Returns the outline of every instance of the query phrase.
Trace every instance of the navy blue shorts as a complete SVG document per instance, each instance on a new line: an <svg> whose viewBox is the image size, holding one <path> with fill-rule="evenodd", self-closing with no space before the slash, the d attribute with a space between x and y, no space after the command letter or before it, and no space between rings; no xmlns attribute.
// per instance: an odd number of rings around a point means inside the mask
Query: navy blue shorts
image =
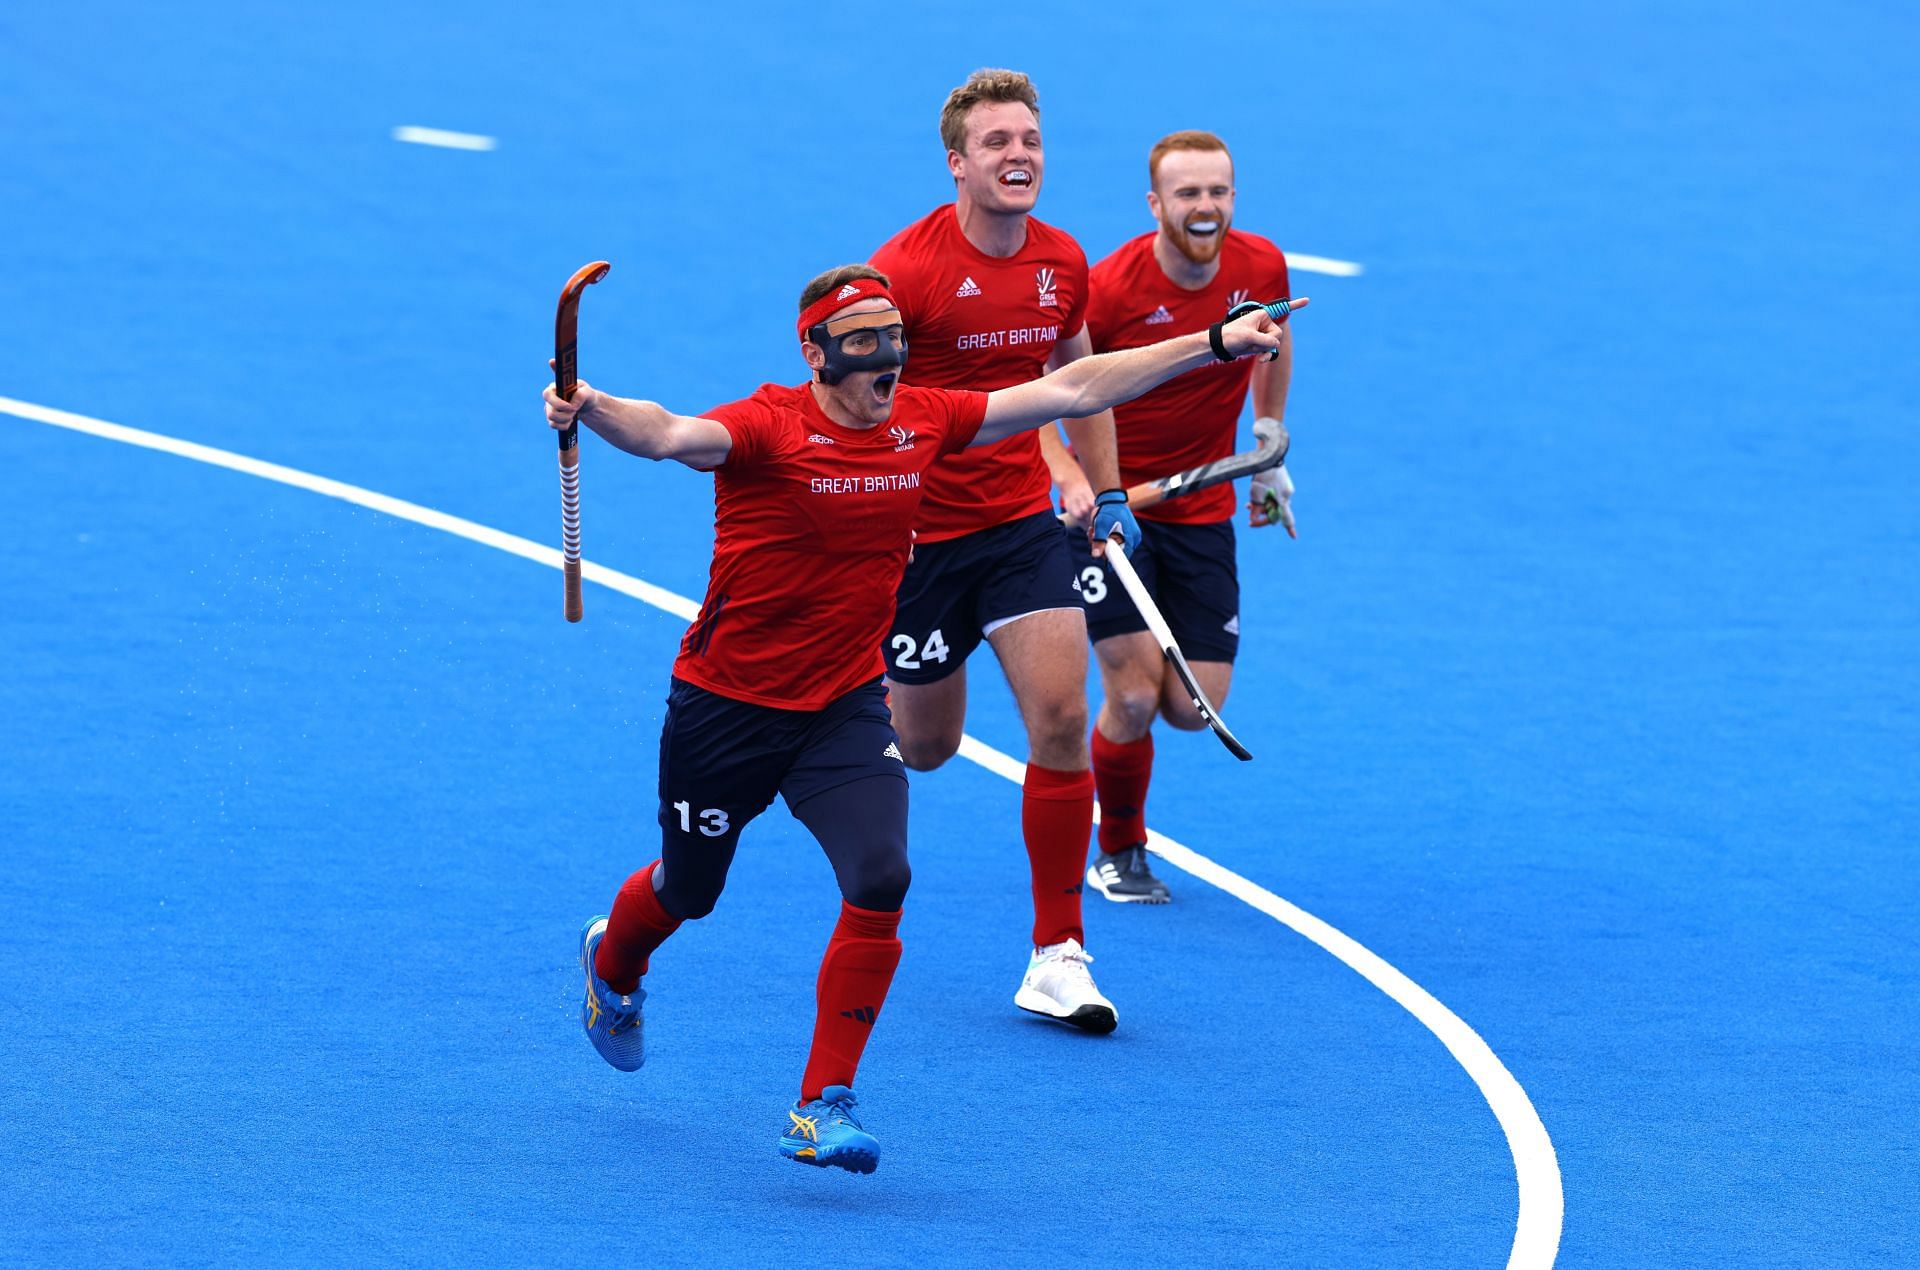
<svg viewBox="0 0 1920 1270"><path fill-rule="evenodd" d="M1239 597L1234 526L1231 520L1202 524L1181 524L1141 520L1143 542L1129 558L1188 661L1234 662L1239 642ZM1096 643L1112 636L1148 630L1146 623L1104 561L1093 558L1083 530L1069 527L1063 540L1074 553L1091 640Z"/></svg>
<svg viewBox="0 0 1920 1270"><path fill-rule="evenodd" d="M768 808L777 792L792 808L819 793L868 776L888 774L906 778L882 682L878 678L838 698L820 711L784 710L733 700L675 678L671 685L659 749L659 821L670 842L677 837L733 840L745 825Z"/></svg>
<svg viewBox="0 0 1920 1270"><path fill-rule="evenodd" d="M1050 512L1039 513L954 539L918 545L897 593L896 611L884 651L889 679L904 684L936 683L960 668L989 631L1006 620L1042 610L1080 607L1076 574L1056 517Z"/></svg>

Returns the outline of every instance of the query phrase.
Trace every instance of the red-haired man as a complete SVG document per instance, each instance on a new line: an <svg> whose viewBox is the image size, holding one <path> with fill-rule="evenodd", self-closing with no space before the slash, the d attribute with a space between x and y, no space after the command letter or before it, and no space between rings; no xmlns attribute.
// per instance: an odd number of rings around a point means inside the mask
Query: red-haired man
<svg viewBox="0 0 1920 1270"><path fill-rule="evenodd" d="M1127 242L1093 268L1088 330L1096 351L1133 348L1207 328L1240 302L1288 296L1286 258L1270 240L1233 228L1234 168L1226 144L1210 132L1184 131L1166 136L1150 150L1148 203L1158 227ZM1179 730L1202 730L1206 725L1168 666L1147 626L1104 563L1080 552L1081 595L1101 672L1104 700L1091 738L1091 751L1101 810L1098 854L1086 880L1110 901L1165 903L1170 893L1147 864L1145 806L1154 753L1150 727L1157 715ZM1217 706L1228 696L1240 630L1232 485L1221 485L1140 511L1143 544L1129 556L1188 658L1200 685ZM1284 415L1292 367L1292 341L1283 325L1277 358L1217 365L1174 380L1116 410L1121 482L1129 486L1234 454L1240 413L1251 389L1258 434L1272 433L1286 447ZM1282 466L1252 479L1251 525L1280 523L1293 532L1291 480ZM1086 476L1055 460L1055 475L1067 491L1087 488Z"/></svg>

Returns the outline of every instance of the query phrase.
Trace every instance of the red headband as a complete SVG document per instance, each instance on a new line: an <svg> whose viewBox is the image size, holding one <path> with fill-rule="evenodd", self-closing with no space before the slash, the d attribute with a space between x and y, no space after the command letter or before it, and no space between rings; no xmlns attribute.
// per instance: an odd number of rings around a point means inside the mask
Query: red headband
<svg viewBox="0 0 1920 1270"><path fill-rule="evenodd" d="M834 292L824 296L801 312L798 319L797 328L800 338L805 341L809 330L849 304L865 298L879 298L887 300L890 305L894 302L885 284L874 278L858 278L840 287Z"/></svg>

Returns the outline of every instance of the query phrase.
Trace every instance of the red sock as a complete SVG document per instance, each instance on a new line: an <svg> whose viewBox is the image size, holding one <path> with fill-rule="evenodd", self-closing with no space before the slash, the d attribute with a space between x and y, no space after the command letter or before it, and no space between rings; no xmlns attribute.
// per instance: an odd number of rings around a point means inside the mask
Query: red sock
<svg viewBox="0 0 1920 1270"><path fill-rule="evenodd" d="M1072 938L1085 944L1080 907L1092 821L1094 782L1091 772L1050 769L1028 762L1023 788L1022 825L1030 862L1035 915L1032 940L1036 948Z"/></svg>
<svg viewBox="0 0 1920 1270"><path fill-rule="evenodd" d="M620 889L595 958L595 973L614 992L623 995L632 993L647 970L651 953L681 925L681 919L672 917L659 902L651 879L658 860L630 876Z"/></svg>
<svg viewBox="0 0 1920 1270"><path fill-rule="evenodd" d="M863 909L843 901L840 916L822 960L816 987L817 1006L815 1030L801 1089L802 1102L818 1099L826 1086L835 1085L853 1086L857 1068L901 957L902 945L896 934L902 913Z"/></svg>
<svg viewBox="0 0 1920 1270"><path fill-rule="evenodd" d="M1144 810L1152 769L1154 750L1151 732L1132 742L1117 742L1107 739L1096 726L1091 737L1092 761L1101 814L1098 836L1101 851L1112 853L1147 841Z"/></svg>

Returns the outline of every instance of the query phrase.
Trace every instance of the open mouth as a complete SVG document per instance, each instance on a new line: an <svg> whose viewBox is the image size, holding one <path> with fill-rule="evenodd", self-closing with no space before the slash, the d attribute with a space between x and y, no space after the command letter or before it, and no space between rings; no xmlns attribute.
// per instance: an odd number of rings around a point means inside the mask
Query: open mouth
<svg viewBox="0 0 1920 1270"><path fill-rule="evenodd" d="M1218 232L1220 228L1220 221L1212 219L1188 221L1185 226L1186 231L1189 235L1202 238L1210 237Z"/></svg>
<svg viewBox="0 0 1920 1270"><path fill-rule="evenodd" d="M897 381L897 375L893 373L886 373L878 376L875 380L873 386L873 391L876 401L883 404L890 403Z"/></svg>
<svg viewBox="0 0 1920 1270"><path fill-rule="evenodd" d="M1022 189L1032 188L1032 173L1025 169L1013 169L1001 174L998 179L1000 184L1009 188Z"/></svg>

